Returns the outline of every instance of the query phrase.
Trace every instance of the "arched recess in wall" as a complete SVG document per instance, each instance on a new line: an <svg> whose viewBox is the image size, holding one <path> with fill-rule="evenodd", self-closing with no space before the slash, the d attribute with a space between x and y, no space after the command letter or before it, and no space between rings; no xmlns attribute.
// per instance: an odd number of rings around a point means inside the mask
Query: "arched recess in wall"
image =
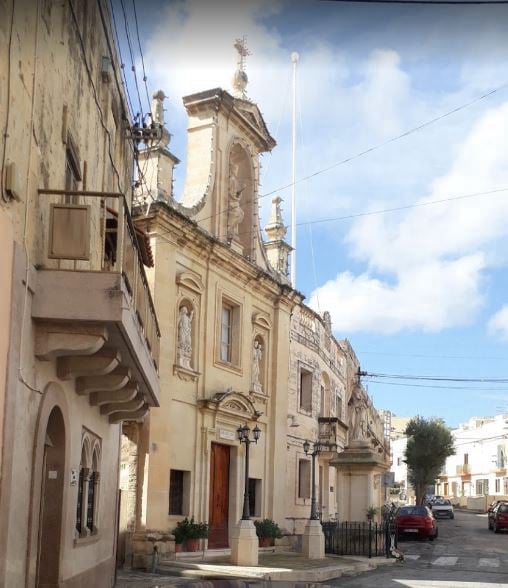
<svg viewBox="0 0 508 588"><path fill-rule="evenodd" d="M320 393L320 417L330 417L331 402L330 385L330 380L328 375L325 371L321 374Z"/></svg>
<svg viewBox="0 0 508 588"><path fill-rule="evenodd" d="M30 499L29 545L27 553L27 567L35 571L36 585L56 585L60 578L61 546L64 540L65 531L63 525L64 506L67 500L67 463L70 446L70 425L68 409L64 391L57 383L51 382L45 388L39 410L34 441L32 469L32 491Z"/></svg>
<svg viewBox="0 0 508 588"><path fill-rule="evenodd" d="M228 238L237 241L242 247L244 256L251 258L254 252L255 226L257 222L257 215L255 215L255 204L254 199L255 191L252 158L247 148L237 139L230 147L229 156L229 175L228 226ZM239 192L239 204L241 211L241 218L236 227L238 219L230 194L235 191Z"/></svg>

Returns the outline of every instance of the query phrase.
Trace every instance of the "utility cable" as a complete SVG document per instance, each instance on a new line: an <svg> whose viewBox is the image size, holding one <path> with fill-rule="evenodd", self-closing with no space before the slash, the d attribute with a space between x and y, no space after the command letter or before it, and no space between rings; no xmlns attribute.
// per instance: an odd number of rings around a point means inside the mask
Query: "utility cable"
<svg viewBox="0 0 508 588"><path fill-rule="evenodd" d="M122 10L123 14L124 24L127 42L129 52L131 61L131 69L133 73L140 111L142 119L143 120L144 116L144 112L141 99L139 87L135 65L134 61L134 56L130 34L130 29L126 11L125 8L124 0L120 0Z"/></svg>
<svg viewBox="0 0 508 588"><path fill-rule="evenodd" d="M147 100L148 108L149 113L151 110L151 103L147 83L147 77L146 73L143 53L140 38L138 20L136 8L136 0L132 0L133 6L134 15L136 32L138 44L141 60L143 75L143 80L145 88Z"/></svg>
<svg viewBox="0 0 508 588"><path fill-rule="evenodd" d="M457 382L500 383L508 383L508 378L491 378L487 377L471 378L461 378L446 376L413 375L391 374L375 373L362 371L358 374L362 377L375 378L383 378L403 380L416 380L429 381L452 382Z"/></svg>
<svg viewBox="0 0 508 588"><path fill-rule="evenodd" d="M475 6L482 5L501 5L508 4L508 0L319 0L323 2L350 3L357 3L370 4L374 3L381 4L404 4L408 5L412 4L417 5L460 5L458 6L471 5Z"/></svg>
<svg viewBox="0 0 508 588"><path fill-rule="evenodd" d="M439 121L471 106L482 100L487 98L500 91L508 87L508 82L505 83L453 109L425 122L383 142L373 146L358 153L316 171L295 181L295 185L322 174L339 166L343 165L401 139L406 137L434 124ZM294 183L289 183L267 193L260 195L259 198L263 198L271 195L277 192L290 188Z"/></svg>

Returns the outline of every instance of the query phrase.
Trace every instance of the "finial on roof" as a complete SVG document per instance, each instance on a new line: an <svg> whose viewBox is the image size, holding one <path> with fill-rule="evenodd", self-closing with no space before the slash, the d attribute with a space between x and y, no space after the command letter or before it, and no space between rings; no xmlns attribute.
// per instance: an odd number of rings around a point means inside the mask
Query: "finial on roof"
<svg viewBox="0 0 508 588"><path fill-rule="evenodd" d="M246 37L244 36L240 39L236 39L234 46L238 54L237 67L232 80L233 92L236 98L246 99L246 89L248 82L248 77L245 71L245 58L251 54L246 45Z"/></svg>

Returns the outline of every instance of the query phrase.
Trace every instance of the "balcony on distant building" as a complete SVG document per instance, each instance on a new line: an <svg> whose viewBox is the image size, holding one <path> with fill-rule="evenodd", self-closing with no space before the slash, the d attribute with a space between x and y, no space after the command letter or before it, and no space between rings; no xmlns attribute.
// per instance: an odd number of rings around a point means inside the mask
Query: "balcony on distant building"
<svg viewBox="0 0 508 588"><path fill-rule="evenodd" d="M148 237L133 225L124 194L96 192L66 192L62 190L40 190L41 232L38 236L40 247L31 318L36 322L36 356L42 360L56 360L58 378L74 380L76 393L87 397L112 423L143 418L150 406L158 406L160 393L158 371L160 332L144 266L153 264Z"/></svg>
<svg viewBox="0 0 508 588"><path fill-rule="evenodd" d="M327 445L332 445L343 444L345 441L345 434L348 428L348 427L342 420L337 417L326 417L322 416L318 418L318 441L326 446Z"/></svg>

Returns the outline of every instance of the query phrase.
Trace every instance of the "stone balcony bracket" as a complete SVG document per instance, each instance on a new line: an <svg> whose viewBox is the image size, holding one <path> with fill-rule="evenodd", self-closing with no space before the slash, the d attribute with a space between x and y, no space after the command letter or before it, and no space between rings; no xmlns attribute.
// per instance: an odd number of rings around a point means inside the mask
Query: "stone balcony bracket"
<svg viewBox="0 0 508 588"><path fill-rule="evenodd" d="M81 395L88 394L92 392L107 391L115 391L121 389L130 381L131 375L130 369L124 366L121 366L116 368L108 374L97 376L81 376L76 379L76 392Z"/></svg>

